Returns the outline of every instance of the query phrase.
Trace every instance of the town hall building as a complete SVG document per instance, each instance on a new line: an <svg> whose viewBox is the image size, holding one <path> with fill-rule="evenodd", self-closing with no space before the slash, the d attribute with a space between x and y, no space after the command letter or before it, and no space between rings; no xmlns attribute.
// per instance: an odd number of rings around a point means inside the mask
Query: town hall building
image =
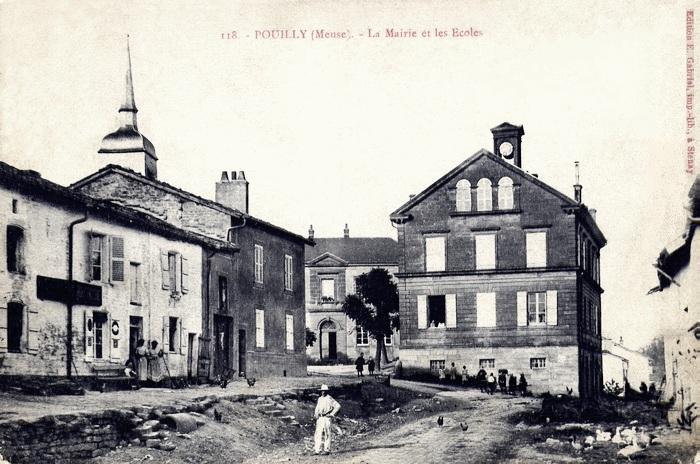
<svg viewBox="0 0 700 464"><path fill-rule="evenodd" d="M434 372L454 362L459 368L465 365L472 376L482 367L488 373L506 369L511 373L525 375L533 391L559 393L569 388L582 397L596 396L602 388L600 251L607 241L595 221L595 211L582 204L582 187L577 182L573 200L522 169L522 127L504 123L492 129L495 154L481 149L393 212L390 217L398 229L401 336L401 360L406 373Z"/></svg>

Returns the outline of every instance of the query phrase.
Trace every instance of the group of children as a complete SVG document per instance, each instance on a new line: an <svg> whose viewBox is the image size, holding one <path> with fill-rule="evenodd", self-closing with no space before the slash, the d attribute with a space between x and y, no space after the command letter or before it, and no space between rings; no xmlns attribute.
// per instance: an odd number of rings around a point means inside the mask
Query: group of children
<svg viewBox="0 0 700 464"><path fill-rule="evenodd" d="M507 370L500 370L497 379L492 372L488 374L482 367L477 374L475 380L481 391L493 395L498 388L504 394L516 395L518 392L524 396L527 392L528 383L523 373L521 373L519 379L513 374L508 375ZM442 382L447 381L454 383L458 382L458 370L453 361L450 367L446 368L439 368L438 373L439 380ZM461 380L461 384L465 385L469 383L469 378L466 366L463 366L460 374Z"/></svg>

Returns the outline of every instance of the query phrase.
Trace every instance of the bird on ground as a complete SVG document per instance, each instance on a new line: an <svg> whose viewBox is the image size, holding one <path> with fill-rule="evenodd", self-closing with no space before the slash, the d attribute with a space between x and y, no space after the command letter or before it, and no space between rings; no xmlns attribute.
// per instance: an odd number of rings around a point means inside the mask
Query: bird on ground
<svg viewBox="0 0 700 464"><path fill-rule="evenodd" d="M214 418L216 422L221 422L222 420L222 414L217 411L217 409L214 409Z"/></svg>
<svg viewBox="0 0 700 464"><path fill-rule="evenodd" d="M460 426L463 432L466 432L468 430L469 426L468 424L466 425L464 425L464 424L460 422Z"/></svg>
<svg viewBox="0 0 700 464"><path fill-rule="evenodd" d="M656 437L657 436L652 433L647 433L645 429L643 427L640 431L638 441L641 447L645 448L652 445L653 441Z"/></svg>
<svg viewBox="0 0 700 464"><path fill-rule="evenodd" d="M615 435L611 438L611 442L618 445L622 445L625 443L620 433L620 429L619 425L616 429Z"/></svg>
<svg viewBox="0 0 700 464"><path fill-rule="evenodd" d="M253 377L251 378L246 378L247 382L249 386L249 387L253 387L255 385L256 379L257 378Z"/></svg>
<svg viewBox="0 0 700 464"><path fill-rule="evenodd" d="M442 427L444 423L444 419L443 416L438 416L437 421L438 426L441 427Z"/></svg>
<svg viewBox="0 0 700 464"><path fill-rule="evenodd" d="M637 437L636 436L636 428L635 426L631 427L632 428L622 430L621 432L621 436L625 442L629 445L632 444L632 439Z"/></svg>
<svg viewBox="0 0 700 464"><path fill-rule="evenodd" d="M596 433L596 441L610 441L612 437L612 433L610 431L606 431L604 432L597 428Z"/></svg>
<svg viewBox="0 0 700 464"><path fill-rule="evenodd" d="M586 436L584 440L584 444L589 447L592 446L595 440L595 438L594 437L589 435L590 436Z"/></svg>
<svg viewBox="0 0 700 464"><path fill-rule="evenodd" d="M574 450L578 452L582 451L583 447L583 445L582 444L577 442L576 440L576 436L574 435L569 437L569 441Z"/></svg>
<svg viewBox="0 0 700 464"><path fill-rule="evenodd" d="M573 394L573 388L567 387L566 386L566 391L568 396L572 396Z"/></svg>
<svg viewBox="0 0 700 464"><path fill-rule="evenodd" d="M627 446L623 448L618 451L618 456L626 457L627 459L631 461L631 457L637 454L643 450L639 445L637 441L636 434L632 439L632 444Z"/></svg>
<svg viewBox="0 0 700 464"><path fill-rule="evenodd" d="M229 379L226 377L225 377L221 379L220 383L220 387L223 389L225 389L227 386Z"/></svg>

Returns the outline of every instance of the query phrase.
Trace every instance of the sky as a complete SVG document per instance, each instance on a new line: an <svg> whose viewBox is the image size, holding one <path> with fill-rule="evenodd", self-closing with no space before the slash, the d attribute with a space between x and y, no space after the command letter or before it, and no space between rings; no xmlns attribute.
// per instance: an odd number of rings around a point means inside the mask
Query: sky
<svg viewBox="0 0 700 464"><path fill-rule="evenodd" d="M655 336L662 311L645 292L657 283L652 263L665 244L681 233L685 213L682 207L691 178L686 172L685 69L686 52L685 19L690 2L680 1L405 2L379 1L195 2L5 1L0 4L0 159L23 169L34 169L50 180L68 185L110 162L97 152L102 137L116 128L116 114L124 91L125 35L130 34L134 84L140 131L157 147L159 179L211 199L222 170L244 170L250 183L250 213L305 236L312 223L317 237L340 236L347 222L352 236L396 236L388 218L393 210L481 148L492 150L491 128L505 121L524 125L523 167L568 196L573 196L574 161L580 161L584 204L597 209L597 221L609 241L601 256L603 333L638 348ZM271 39L271 30L305 32L305 38ZM344 32L347 38L311 39L312 30ZM386 28L405 31L408 37L386 37ZM467 36L453 37L455 28Z"/></svg>

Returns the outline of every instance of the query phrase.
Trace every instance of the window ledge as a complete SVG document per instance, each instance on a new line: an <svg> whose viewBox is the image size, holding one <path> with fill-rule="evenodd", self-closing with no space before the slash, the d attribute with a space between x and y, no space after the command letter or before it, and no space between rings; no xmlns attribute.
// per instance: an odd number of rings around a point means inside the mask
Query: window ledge
<svg viewBox="0 0 700 464"><path fill-rule="evenodd" d="M452 217L470 216L487 215L513 214L519 214L523 211L519 209L511 209L507 210L500 210L478 211L453 211L448 214Z"/></svg>

